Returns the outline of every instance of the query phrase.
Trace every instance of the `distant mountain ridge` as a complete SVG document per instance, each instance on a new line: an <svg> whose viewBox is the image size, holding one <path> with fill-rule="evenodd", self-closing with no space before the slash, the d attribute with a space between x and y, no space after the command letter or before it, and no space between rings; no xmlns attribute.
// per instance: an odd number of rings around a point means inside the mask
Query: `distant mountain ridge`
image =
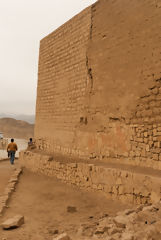
<svg viewBox="0 0 161 240"><path fill-rule="evenodd" d="M19 114L15 114L7 113L9 114L4 113L0 113L0 118L12 118L18 120L22 120L32 124L34 124L35 120L35 115L31 115Z"/></svg>
<svg viewBox="0 0 161 240"><path fill-rule="evenodd" d="M31 124L27 122L21 120L17 120L12 118L0 118L0 132L3 132L4 137L11 138L15 138L28 139L34 135L34 124Z"/></svg>

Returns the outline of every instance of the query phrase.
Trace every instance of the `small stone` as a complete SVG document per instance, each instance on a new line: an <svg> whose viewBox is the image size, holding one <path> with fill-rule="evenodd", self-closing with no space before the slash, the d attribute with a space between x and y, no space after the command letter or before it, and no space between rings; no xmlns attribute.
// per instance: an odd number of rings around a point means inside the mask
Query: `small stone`
<svg viewBox="0 0 161 240"><path fill-rule="evenodd" d="M88 237L86 236L91 237L93 235L95 227L96 226L94 222L93 224L87 225L89 224L82 224L80 228L79 227L77 233L80 237L81 234L81 236L85 236Z"/></svg>
<svg viewBox="0 0 161 240"><path fill-rule="evenodd" d="M96 235L103 234L108 231L108 227L104 226L105 227L99 226L98 226L95 232Z"/></svg>
<svg viewBox="0 0 161 240"><path fill-rule="evenodd" d="M102 215L102 218L105 218L109 216L109 214L105 213Z"/></svg>
<svg viewBox="0 0 161 240"><path fill-rule="evenodd" d="M156 212L160 209L152 205L151 206L147 206L143 208L143 212L144 211Z"/></svg>
<svg viewBox="0 0 161 240"><path fill-rule="evenodd" d="M67 212L73 213L77 212L76 207L68 206L67 208Z"/></svg>
<svg viewBox="0 0 161 240"><path fill-rule="evenodd" d="M129 215L135 212L135 210L133 209L126 209L124 212L125 215Z"/></svg>
<svg viewBox="0 0 161 240"><path fill-rule="evenodd" d="M144 206L142 205L140 205L140 206L136 208L136 213L140 212L140 210L141 212Z"/></svg>
<svg viewBox="0 0 161 240"><path fill-rule="evenodd" d="M59 232L59 230L55 229L57 230L48 230L48 234L49 233L52 235L57 235Z"/></svg>
<svg viewBox="0 0 161 240"><path fill-rule="evenodd" d="M117 233L122 233L122 229L120 229L115 227L113 228L108 230L109 235L113 235Z"/></svg>
<svg viewBox="0 0 161 240"><path fill-rule="evenodd" d="M116 218L115 216L114 222L116 226L116 227L121 228L125 228L126 226L127 221L128 221L126 217L127 216L117 216Z"/></svg>
<svg viewBox="0 0 161 240"><path fill-rule="evenodd" d="M155 88L152 89L152 93L155 95L157 95L159 93L159 89L155 87Z"/></svg>
<svg viewBox="0 0 161 240"><path fill-rule="evenodd" d="M54 230L53 234L58 234L60 232L57 230L58 229Z"/></svg>
<svg viewBox="0 0 161 240"><path fill-rule="evenodd" d="M62 234L57 237L54 237L53 240L71 240L71 238L65 233Z"/></svg>
<svg viewBox="0 0 161 240"><path fill-rule="evenodd" d="M6 230L9 229L17 228L21 226L23 223L24 225L24 216L20 215L18 215L14 216L15 217L9 219L2 223L2 228Z"/></svg>
<svg viewBox="0 0 161 240"><path fill-rule="evenodd" d="M125 215L129 215L135 212L135 210L133 209L126 209L126 210L118 212L117 215L118 216L120 216L123 215L121 216Z"/></svg>

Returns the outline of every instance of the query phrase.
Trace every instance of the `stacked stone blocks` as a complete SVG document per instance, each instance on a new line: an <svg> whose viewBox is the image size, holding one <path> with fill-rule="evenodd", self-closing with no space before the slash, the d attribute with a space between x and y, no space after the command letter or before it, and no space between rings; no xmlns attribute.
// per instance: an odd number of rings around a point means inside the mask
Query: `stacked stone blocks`
<svg viewBox="0 0 161 240"><path fill-rule="evenodd" d="M54 176L66 183L76 185L81 188L92 191L99 191L105 194L106 197L120 200L137 204L152 203L157 202L161 199L160 177L154 176L152 174L147 176L140 172L135 172L128 170L118 169L114 168L104 165L95 164L80 162L57 161L51 156L39 153L35 153L26 151L20 153L20 161L21 165L26 167L34 172L41 173L51 177Z"/></svg>

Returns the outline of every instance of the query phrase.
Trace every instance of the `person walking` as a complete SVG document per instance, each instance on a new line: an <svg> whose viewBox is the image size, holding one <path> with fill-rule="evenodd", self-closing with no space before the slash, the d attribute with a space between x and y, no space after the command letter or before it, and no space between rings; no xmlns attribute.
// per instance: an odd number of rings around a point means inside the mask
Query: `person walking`
<svg viewBox="0 0 161 240"><path fill-rule="evenodd" d="M14 139L11 139L11 142L8 144L7 151L9 154L8 154L10 158L10 163L13 165L14 164L15 154L18 149L17 145L14 141Z"/></svg>

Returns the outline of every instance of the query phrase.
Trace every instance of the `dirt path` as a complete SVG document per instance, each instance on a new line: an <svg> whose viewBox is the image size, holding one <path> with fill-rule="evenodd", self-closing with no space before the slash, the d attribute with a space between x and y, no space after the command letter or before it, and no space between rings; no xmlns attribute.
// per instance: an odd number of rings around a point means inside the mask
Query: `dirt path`
<svg viewBox="0 0 161 240"><path fill-rule="evenodd" d="M0 195L2 195L4 191L6 186L7 186L8 180L9 180L11 175L12 175L13 170L13 166L10 166L12 165L8 162L10 161L0 161Z"/></svg>
<svg viewBox="0 0 161 240"><path fill-rule="evenodd" d="M10 231L6 231L0 230L0 236L9 240L17 239L18 240L53 240L54 232L57 229L60 233L64 231L73 236L80 226L82 224L98 220L104 213L112 215L119 211L129 207L117 201L108 200L100 193L86 192L77 188L76 186L72 186L66 185L54 178L49 178L45 176L35 174L25 170L22 176L16 190L11 199L9 206L4 215L0 220L1 223L3 220L16 214L21 214L25 216L25 224L21 228ZM68 212L67 210L68 206L77 208L75 212ZM93 219L88 217L93 216Z"/></svg>

